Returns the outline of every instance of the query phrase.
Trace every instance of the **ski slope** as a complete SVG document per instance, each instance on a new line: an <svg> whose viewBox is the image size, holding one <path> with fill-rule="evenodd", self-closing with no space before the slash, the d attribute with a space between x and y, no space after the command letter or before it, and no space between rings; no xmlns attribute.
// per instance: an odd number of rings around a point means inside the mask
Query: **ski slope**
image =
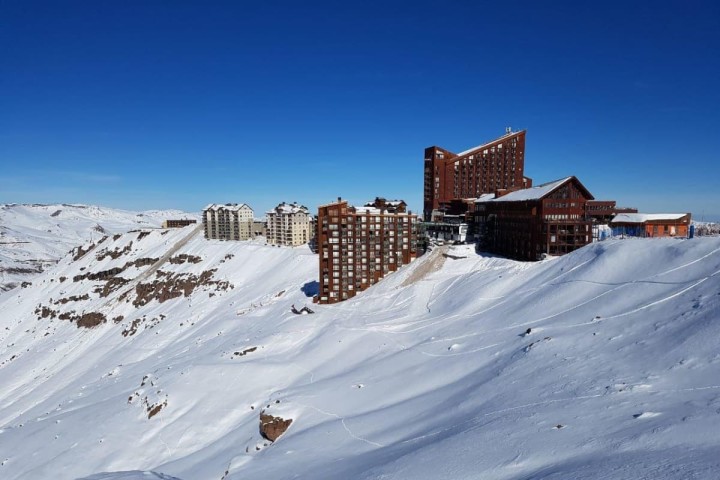
<svg viewBox="0 0 720 480"><path fill-rule="evenodd" d="M0 478L182 479L310 478L505 479L637 479L716 478L720 467L720 348L720 242L719 238L612 240L592 245L560 258L529 264L476 253L469 247L453 247L421 258L351 300L335 305L310 305L317 274L317 257L306 248L277 248L257 242L206 241L192 227L170 231L133 232L109 238L76 260L69 255L27 287L0 295ZM294 421L275 443L263 439L259 431L260 411ZM103 314L107 322L84 329L58 315ZM87 275L123 267L106 296L100 296L109 281L88 279ZM312 306L314 315L294 315L290 306ZM43 318L41 306L56 313Z"/></svg>

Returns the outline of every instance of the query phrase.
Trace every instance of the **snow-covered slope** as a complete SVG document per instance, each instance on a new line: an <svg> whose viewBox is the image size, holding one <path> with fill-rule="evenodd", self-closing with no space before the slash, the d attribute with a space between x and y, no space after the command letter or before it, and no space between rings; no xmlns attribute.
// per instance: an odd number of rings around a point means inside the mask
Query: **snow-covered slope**
<svg viewBox="0 0 720 480"><path fill-rule="evenodd" d="M24 282L31 282L36 275L59 260L72 248L89 241L96 240L105 235L110 235L140 228L159 227L166 218L193 218L198 219L196 215L184 213L178 210L134 212L94 206L60 204L48 205L40 205L0 204L0 291L8 290Z"/></svg>
<svg viewBox="0 0 720 480"><path fill-rule="evenodd" d="M304 248L278 248L250 242L207 242L194 227L167 232L131 233L109 238L80 257L78 250L38 277L32 286L0 296L0 477L4 479L76 478L117 479L373 478L632 479L716 478L720 467L720 347L720 238L605 241L558 259L529 264L476 254L465 246L427 255L347 302L330 306L311 305L309 295L316 289L317 257ZM259 417L261 412L294 421L274 444L259 435ZM310 305L315 315L294 315L290 306Z"/></svg>

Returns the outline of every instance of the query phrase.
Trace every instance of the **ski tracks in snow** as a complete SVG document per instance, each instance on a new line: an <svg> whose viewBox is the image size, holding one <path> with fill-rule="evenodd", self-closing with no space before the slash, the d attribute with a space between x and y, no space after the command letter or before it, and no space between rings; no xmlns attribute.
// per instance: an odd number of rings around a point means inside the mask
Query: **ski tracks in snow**
<svg viewBox="0 0 720 480"><path fill-rule="evenodd" d="M347 426L346 422L345 417L335 413L325 411L317 407L310 405L295 402L298 404L305 407L315 411L321 414L335 418L340 420L343 427L350 437L354 439L368 444L377 447L384 447L385 445L375 442L359 436L352 432L352 430Z"/></svg>

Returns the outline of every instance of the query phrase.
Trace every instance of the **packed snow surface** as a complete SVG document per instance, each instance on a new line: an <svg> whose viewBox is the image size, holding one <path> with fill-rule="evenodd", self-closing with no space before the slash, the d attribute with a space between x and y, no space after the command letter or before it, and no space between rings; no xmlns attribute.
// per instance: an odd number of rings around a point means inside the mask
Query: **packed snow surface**
<svg viewBox="0 0 720 480"><path fill-rule="evenodd" d="M123 479L245 479L249 478L558 479L716 479L720 468L720 238L611 240L589 246L563 257L530 264L475 253L469 246L434 250L351 300L335 305L312 305L310 296L317 290L317 257L306 248L277 248L257 242L206 241L195 226L166 232L132 233L107 239L76 260L69 255L26 287L0 295L0 478L5 480L58 478ZM273 444L259 433L259 414L263 413L294 421ZM90 328L78 327L81 315L91 326L101 313L106 321ZM294 315L289 309L310 306L316 314Z"/></svg>

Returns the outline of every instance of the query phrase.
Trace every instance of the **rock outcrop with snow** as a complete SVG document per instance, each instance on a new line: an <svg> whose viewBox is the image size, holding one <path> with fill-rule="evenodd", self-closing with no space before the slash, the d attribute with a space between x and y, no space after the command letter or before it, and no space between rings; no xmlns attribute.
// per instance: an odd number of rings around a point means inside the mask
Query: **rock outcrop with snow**
<svg viewBox="0 0 720 480"><path fill-rule="evenodd" d="M170 218L196 218L198 216L175 210L134 212L95 206L60 204L47 205L37 204L2 204L0 208L0 292L12 289L19 285L31 283L33 278L66 255L69 250L79 245L97 240L104 236L122 233L139 228L160 227L163 220Z"/></svg>

